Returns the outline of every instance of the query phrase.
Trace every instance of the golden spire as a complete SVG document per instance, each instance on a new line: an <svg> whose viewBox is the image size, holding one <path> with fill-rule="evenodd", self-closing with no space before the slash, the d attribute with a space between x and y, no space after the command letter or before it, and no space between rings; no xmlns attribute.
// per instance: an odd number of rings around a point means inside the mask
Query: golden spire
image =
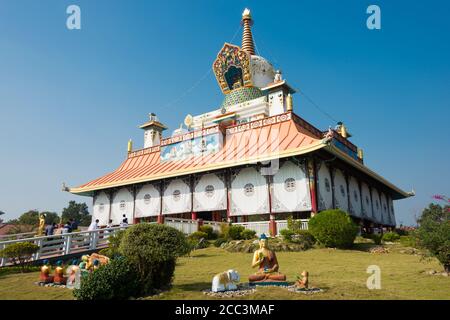
<svg viewBox="0 0 450 320"><path fill-rule="evenodd" d="M252 33L251 30L251 26L253 25L253 21L251 16L250 11L247 7L243 12L242 16L242 20L241 23L243 26L242 50L245 51L251 55L255 55L255 51Z"/></svg>

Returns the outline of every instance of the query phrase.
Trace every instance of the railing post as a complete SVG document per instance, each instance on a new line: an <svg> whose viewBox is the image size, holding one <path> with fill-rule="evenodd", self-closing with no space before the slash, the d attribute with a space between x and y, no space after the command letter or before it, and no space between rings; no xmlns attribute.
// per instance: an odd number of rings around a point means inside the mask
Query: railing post
<svg viewBox="0 0 450 320"><path fill-rule="evenodd" d="M98 235L99 231L97 230L91 233L91 243L90 248L91 250L96 249L98 240Z"/></svg>
<svg viewBox="0 0 450 320"><path fill-rule="evenodd" d="M39 246L39 250L36 253L34 257L34 260L39 260L40 258L43 245L43 243L44 239L39 239L37 244Z"/></svg>
<svg viewBox="0 0 450 320"><path fill-rule="evenodd" d="M6 265L6 258L2 257L0 257L0 267L2 267ZM5 247L5 245L4 244L0 244L0 250L4 249Z"/></svg>
<svg viewBox="0 0 450 320"><path fill-rule="evenodd" d="M65 247L64 254L66 255L70 254L71 249L71 245L72 235L68 234L63 236L65 237Z"/></svg>

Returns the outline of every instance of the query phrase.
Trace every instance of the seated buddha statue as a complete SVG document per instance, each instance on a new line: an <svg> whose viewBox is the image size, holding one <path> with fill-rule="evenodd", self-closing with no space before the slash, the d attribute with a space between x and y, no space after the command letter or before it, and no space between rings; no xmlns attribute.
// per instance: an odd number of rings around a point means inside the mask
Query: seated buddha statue
<svg viewBox="0 0 450 320"><path fill-rule="evenodd" d="M48 260L44 260L43 263L43 264L40 270L40 283L45 283L45 284L53 282L53 276L50 276L50 267L48 264Z"/></svg>
<svg viewBox="0 0 450 320"><path fill-rule="evenodd" d="M271 250L268 246L268 239L265 234L261 234L259 240L259 244L260 248L254 252L252 267L258 267L258 271L254 274L249 276L249 282L251 283L269 281L267 282L278 281L286 281L286 276L283 274L278 272L279 268L277 258L275 252Z"/></svg>
<svg viewBox="0 0 450 320"><path fill-rule="evenodd" d="M64 276L64 271L62 266L62 262L60 259L57 263L57 267L55 268L54 277L54 283L57 284L62 285L66 284L66 279Z"/></svg>

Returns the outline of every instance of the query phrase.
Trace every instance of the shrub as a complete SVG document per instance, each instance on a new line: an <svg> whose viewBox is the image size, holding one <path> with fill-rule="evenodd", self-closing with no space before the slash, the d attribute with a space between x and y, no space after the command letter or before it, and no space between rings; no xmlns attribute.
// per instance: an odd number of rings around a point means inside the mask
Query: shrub
<svg viewBox="0 0 450 320"><path fill-rule="evenodd" d="M348 248L352 245L359 229L359 227L353 222L348 214L340 210L328 210L319 213L309 220L309 229L314 238L321 244L327 247Z"/></svg>
<svg viewBox="0 0 450 320"><path fill-rule="evenodd" d="M418 218L419 227L416 232L419 246L427 250L428 250L430 256L434 257L443 265L445 272L450 273L450 206L441 207L440 205L430 204L428 208L424 210L419 220Z"/></svg>
<svg viewBox="0 0 450 320"><path fill-rule="evenodd" d="M5 247L4 249L0 250L0 256L6 258L11 258L14 265L20 265L21 269L21 272L25 272L25 268L27 263L31 260L33 254L34 254L39 250L39 246L35 244L28 242L20 242L12 244Z"/></svg>
<svg viewBox="0 0 450 320"><path fill-rule="evenodd" d="M188 244L191 251L194 250L203 249L209 247L210 243L210 242L205 239L207 238L202 238L198 239L194 238L188 238Z"/></svg>
<svg viewBox="0 0 450 320"><path fill-rule="evenodd" d="M384 234L383 235L382 240L386 242L394 242L399 240L400 239L400 235L395 232L388 232Z"/></svg>
<svg viewBox="0 0 450 320"><path fill-rule="evenodd" d="M295 234L295 232L293 230L289 229L284 229L280 231L280 235L281 234L283 239L288 242L291 242L293 237Z"/></svg>
<svg viewBox="0 0 450 320"><path fill-rule="evenodd" d="M217 247L221 247L222 244L227 242L227 239L223 238L219 238L214 241L214 246Z"/></svg>
<svg viewBox="0 0 450 320"><path fill-rule="evenodd" d="M203 238L204 240L208 239L208 234L204 232L200 231L197 231L195 232L190 235L189 234L189 239L196 240L198 241Z"/></svg>
<svg viewBox="0 0 450 320"><path fill-rule="evenodd" d="M246 229L242 226L240 225L231 225L228 230L228 238L232 240L240 240L241 238L241 233Z"/></svg>
<svg viewBox="0 0 450 320"><path fill-rule="evenodd" d="M140 277L141 287L141 295L150 294L159 289L164 289L169 287L172 279L176 261L178 257L186 254L190 251L190 247L183 233L171 227L165 225L155 224L147 224L144 223L130 226L124 233L119 249L120 253L128 259L136 268Z"/></svg>
<svg viewBox="0 0 450 320"><path fill-rule="evenodd" d="M400 242L403 246L407 247L411 247L416 248L417 246L417 241L416 237L412 236L400 236Z"/></svg>
<svg viewBox="0 0 450 320"><path fill-rule="evenodd" d="M106 256L110 258L115 258L119 256L120 256L119 248L120 244L121 241L124 234L125 230L119 230L114 234L108 237L108 248L103 249L99 251L100 252L98 253Z"/></svg>
<svg viewBox="0 0 450 320"><path fill-rule="evenodd" d="M382 241L382 237L384 237L380 234L371 234L370 237L376 245L380 245Z"/></svg>
<svg viewBox="0 0 450 320"><path fill-rule="evenodd" d="M220 226L220 233L219 237L227 239L229 238L229 229L231 225L230 223L222 223Z"/></svg>
<svg viewBox="0 0 450 320"><path fill-rule="evenodd" d="M240 235L242 240L249 240L255 238L256 235L256 231L247 229L244 229L241 233Z"/></svg>
<svg viewBox="0 0 450 320"><path fill-rule="evenodd" d="M73 294L76 299L81 300L109 300L113 299L118 300L122 300L138 296L140 292L140 285L137 271L135 268L127 259L120 257L121 258L114 259L108 264L99 268L98 270L90 274L82 280L80 289L74 289Z"/></svg>
<svg viewBox="0 0 450 320"><path fill-rule="evenodd" d="M213 227L212 227L208 225L202 225L199 229L199 231L203 232L207 234L207 239L210 240L214 240L218 238L218 233L213 230Z"/></svg>

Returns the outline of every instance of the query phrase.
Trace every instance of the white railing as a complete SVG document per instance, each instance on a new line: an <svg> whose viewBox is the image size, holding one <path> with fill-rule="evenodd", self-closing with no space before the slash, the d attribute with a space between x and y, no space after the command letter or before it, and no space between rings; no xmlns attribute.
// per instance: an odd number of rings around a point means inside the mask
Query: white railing
<svg viewBox="0 0 450 320"><path fill-rule="evenodd" d="M4 235L0 235L0 241L15 240L20 239L24 239L29 238L37 234L35 233L37 232L26 232L26 233L8 234Z"/></svg>
<svg viewBox="0 0 450 320"><path fill-rule="evenodd" d="M46 236L23 239L9 240L0 242L0 250L9 245L20 242L30 242L39 246L39 250L32 258L32 260L36 260L61 256L108 247L108 237L127 227L113 227L115 228L101 229L91 231L75 232L58 235ZM0 267L4 266L9 263L8 259L1 257L0 260Z"/></svg>
<svg viewBox="0 0 450 320"><path fill-rule="evenodd" d="M269 221L260 221L256 222L247 222L237 223L233 223L233 225L240 225L247 229L255 231L257 236L258 236L263 233L267 235L269 235Z"/></svg>
<svg viewBox="0 0 450 320"><path fill-rule="evenodd" d="M209 221L203 221L203 225L211 226L213 229L213 231L220 232L221 230L221 224L222 224L221 222Z"/></svg>
<svg viewBox="0 0 450 320"><path fill-rule="evenodd" d="M276 220L277 228L277 235L280 235L280 231L288 228L288 225L287 220ZM294 220L296 221L300 221L301 223L301 229L304 230L308 230L308 219L301 219L299 220Z"/></svg>
<svg viewBox="0 0 450 320"><path fill-rule="evenodd" d="M198 221L196 220L185 219L179 218L173 218L165 217L164 220L164 224L165 224L178 230L188 235L198 231Z"/></svg>

